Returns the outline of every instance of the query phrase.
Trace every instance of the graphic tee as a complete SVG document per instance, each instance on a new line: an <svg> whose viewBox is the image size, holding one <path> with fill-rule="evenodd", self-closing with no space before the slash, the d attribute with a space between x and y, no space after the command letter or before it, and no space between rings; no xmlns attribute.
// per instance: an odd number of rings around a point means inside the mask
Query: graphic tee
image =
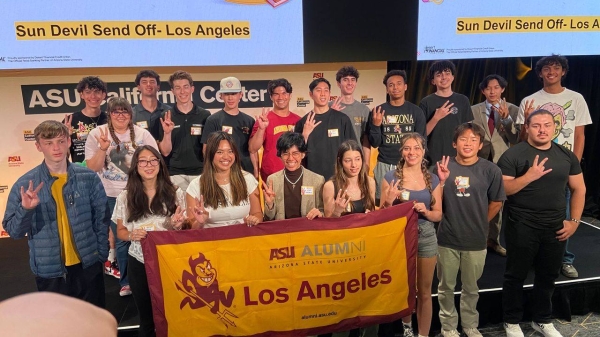
<svg viewBox="0 0 600 337"><path fill-rule="evenodd" d="M77 162L82 163L85 159L85 144L88 136L91 131L98 126L107 124L108 120L108 116L105 112L101 112L99 116L95 117L89 117L83 114L84 113L80 111L72 114L71 117L71 125L73 132L71 135L71 143L70 150L71 162ZM62 122L64 123L64 118Z"/></svg>
<svg viewBox="0 0 600 337"><path fill-rule="evenodd" d="M366 133L367 123L370 111L368 107L356 100L351 104L346 104L340 101L340 105L344 108L341 111L349 117L352 123L357 142L362 145L362 136ZM330 107L334 102L329 102Z"/></svg>
<svg viewBox="0 0 600 337"><path fill-rule="evenodd" d="M553 142L563 146L572 151L573 150L575 127L592 124L589 109L582 95L574 91L565 88L563 92L556 94L552 94L545 91L543 89L523 99L519 108L516 124L525 124L524 115L525 102L534 100L534 106L548 111L553 115L554 121L556 127L554 135L552 137Z"/></svg>

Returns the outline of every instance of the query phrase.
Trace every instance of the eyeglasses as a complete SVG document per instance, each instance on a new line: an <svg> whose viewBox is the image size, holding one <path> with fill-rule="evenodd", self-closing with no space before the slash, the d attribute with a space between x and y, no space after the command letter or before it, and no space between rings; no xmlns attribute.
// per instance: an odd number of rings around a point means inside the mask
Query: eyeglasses
<svg viewBox="0 0 600 337"><path fill-rule="evenodd" d="M138 166L141 167L147 167L148 165L153 166L158 166L159 162L159 159L152 159L150 160L139 160L138 162Z"/></svg>
<svg viewBox="0 0 600 337"><path fill-rule="evenodd" d="M129 115L129 111L125 110L115 110L110 112L112 116L120 116Z"/></svg>
<svg viewBox="0 0 600 337"><path fill-rule="evenodd" d="M288 152L286 152L282 153L281 156L283 159L286 159L290 157L291 155L294 159L298 159L301 158L302 153L298 151L290 153Z"/></svg>

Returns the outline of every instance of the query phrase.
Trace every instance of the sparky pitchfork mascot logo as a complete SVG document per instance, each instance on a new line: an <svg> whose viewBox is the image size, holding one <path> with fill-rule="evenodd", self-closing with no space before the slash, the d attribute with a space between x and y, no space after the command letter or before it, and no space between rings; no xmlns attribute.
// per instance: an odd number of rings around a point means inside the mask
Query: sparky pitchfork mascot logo
<svg viewBox="0 0 600 337"><path fill-rule="evenodd" d="M208 259L201 252L196 256L190 256L189 261L191 272L187 270L183 271L181 280L176 282L176 286L179 291L183 292L186 296L181 302L180 309L183 309L187 305L194 310L206 307L220 320L227 326L236 326L232 318L239 318L237 316L226 309L222 311L219 309L221 304L228 308L231 307L235 295L233 287L230 287L227 294L219 289L217 277L217 270L213 267Z"/></svg>

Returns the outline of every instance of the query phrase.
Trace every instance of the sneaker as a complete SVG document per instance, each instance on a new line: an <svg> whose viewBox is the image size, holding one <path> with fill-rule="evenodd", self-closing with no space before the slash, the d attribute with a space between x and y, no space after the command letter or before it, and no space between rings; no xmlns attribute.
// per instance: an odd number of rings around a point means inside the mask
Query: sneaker
<svg viewBox="0 0 600 337"><path fill-rule="evenodd" d="M414 337L414 333L411 325L407 325L403 324L403 333L402 337Z"/></svg>
<svg viewBox="0 0 600 337"><path fill-rule="evenodd" d="M506 249L503 247L498 243L492 240L488 239L487 244L488 249L492 250L494 252L499 255L503 257L506 257Z"/></svg>
<svg viewBox="0 0 600 337"><path fill-rule="evenodd" d="M562 265L561 272L563 275L569 278L578 278L578 271L576 270L572 264L563 263Z"/></svg>
<svg viewBox="0 0 600 337"><path fill-rule="evenodd" d="M118 279L120 279L120 272L115 262L106 261L104 265L104 273L108 275L112 276Z"/></svg>
<svg viewBox="0 0 600 337"><path fill-rule="evenodd" d="M119 294L121 297L128 296L132 294L131 289L129 285L128 285L121 287Z"/></svg>
<svg viewBox="0 0 600 337"><path fill-rule="evenodd" d="M531 325L534 330L541 333L542 334L546 337L563 337L561 333L557 331L552 323L538 323L532 322Z"/></svg>
<svg viewBox="0 0 600 337"><path fill-rule="evenodd" d="M520 324L516 324L504 323L504 327L506 334L507 337L524 337L524 335L519 325Z"/></svg>
<svg viewBox="0 0 600 337"><path fill-rule="evenodd" d="M442 336L445 337L460 337L460 335L456 329L450 330L443 330L442 328L441 332Z"/></svg>
<svg viewBox="0 0 600 337"><path fill-rule="evenodd" d="M477 328L463 328L463 333L467 335L467 337L483 337L483 335L479 332Z"/></svg>

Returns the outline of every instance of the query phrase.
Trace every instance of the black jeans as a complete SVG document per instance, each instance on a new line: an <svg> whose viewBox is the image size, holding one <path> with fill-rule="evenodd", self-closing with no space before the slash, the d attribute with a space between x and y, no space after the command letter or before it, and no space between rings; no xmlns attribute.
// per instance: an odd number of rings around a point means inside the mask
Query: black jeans
<svg viewBox="0 0 600 337"><path fill-rule="evenodd" d="M523 284L532 265L535 273L532 295L532 318L535 323L551 323L552 305L551 300L555 285L555 281L559 275L562 264L562 259L565 249L565 241L557 241L555 229L534 229L506 215L506 223L505 234L507 254L507 259L503 287L503 304L504 322L514 324L519 323L523 315Z"/></svg>
<svg viewBox="0 0 600 337"><path fill-rule="evenodd" d="M84 269L81 263L71 266L66 267L67 272L65 277L51 278L44 278L36 276L36 284L39 291L45 291L57 293L83 300L101 308L105 308L105 293L103 265L100 261Z"/></svg>
<svg viewBox="0 0 600 337"><path fill-rule="evenodd" d="M144 264L139 262L139 261L130 255L128 255L129 283L139 315L140 321L140 325L138 333L138 337L155 336L155 327L153 319L152 307L150 295L145 268Z"/></svg>

